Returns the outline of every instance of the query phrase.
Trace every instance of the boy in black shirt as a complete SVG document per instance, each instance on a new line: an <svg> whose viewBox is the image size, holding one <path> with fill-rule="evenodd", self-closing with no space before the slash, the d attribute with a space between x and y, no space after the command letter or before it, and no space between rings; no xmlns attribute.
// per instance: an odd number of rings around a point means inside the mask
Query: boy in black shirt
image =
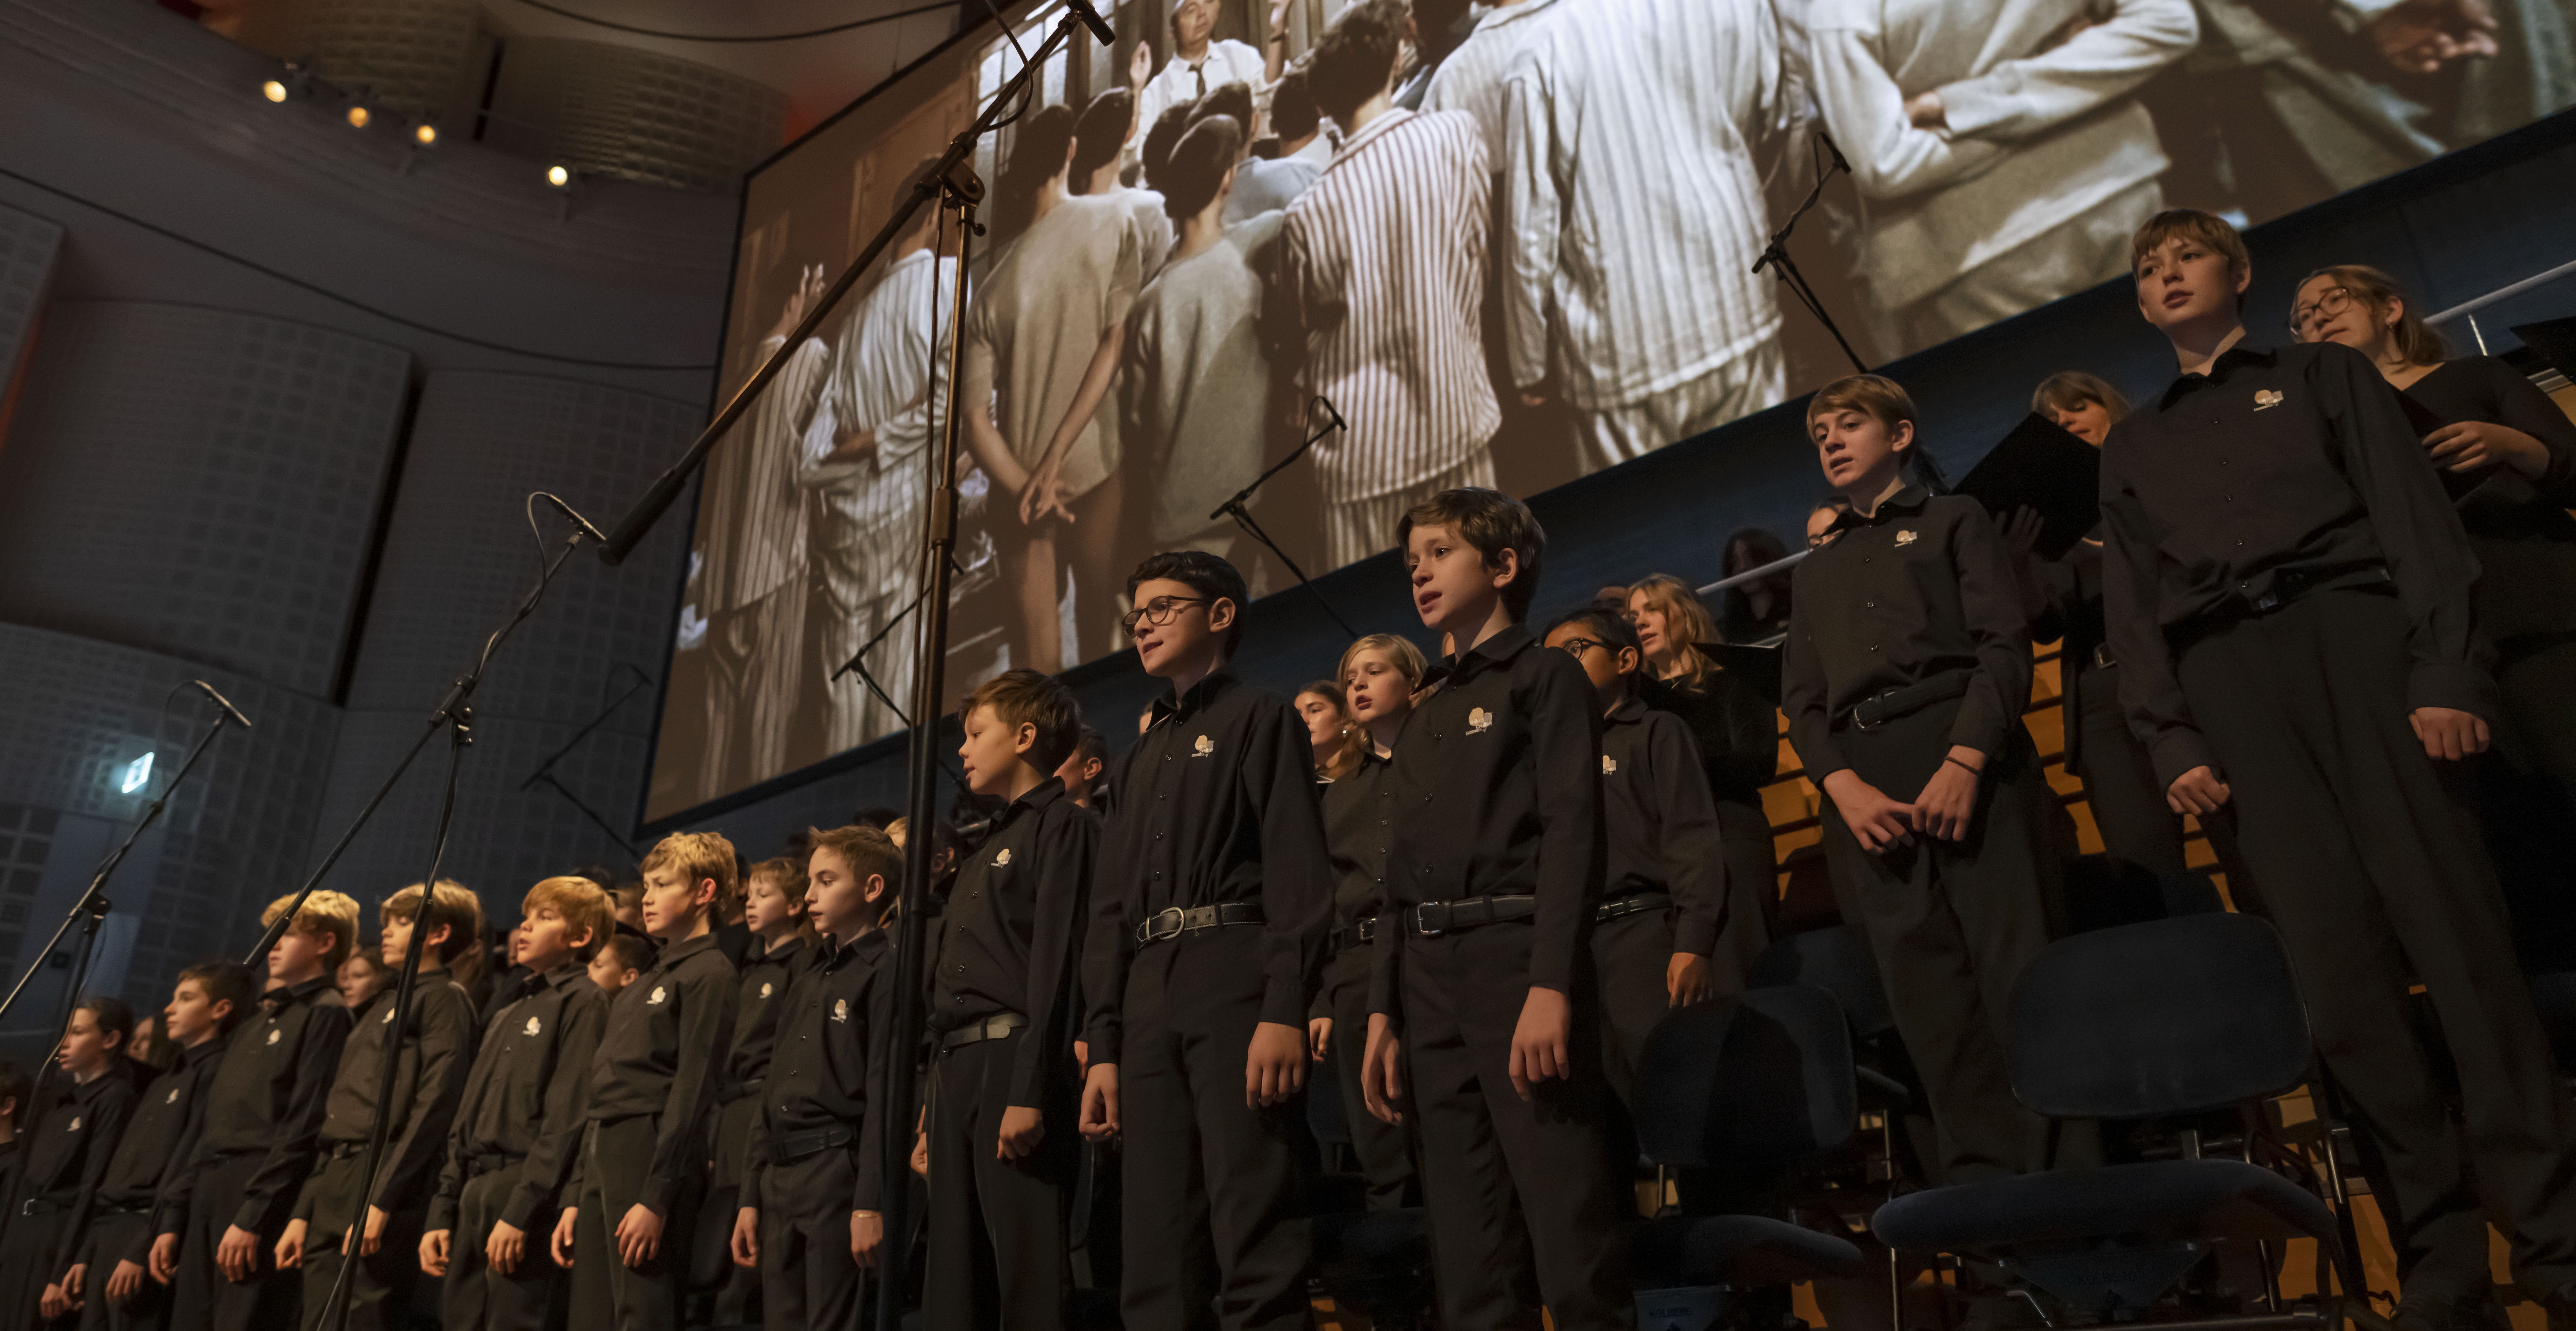
<svg viewBox="0 0 2576 1331"><path fill-rule="evenodd" d="M269 984L260 1007L233 1035L204 1092L207 1104L187 1163L164 1182L150 1267L154 1279L174 1285L172 1323L186 1331L268 1331L290 1324L299 1282L271 1271L272 1253L316 1157L318 1133L351 1022L331 979L353 949L360 912L354 900L335 891L314 891L268 953ZM281 896L263 912L263 925L273 924L294 900Z"/></svg>
<svg viewBox="0 0 2576 1331"><path fill-rule="evenodd" d="M1152 555L1128 579L1134 610L1124 619L1146 674L1171 681L1115 778L1116 810L1105 831L1083 978L1091 1061L1082 1104L1085 1136L1124 1139L1121 1299L1129 1326L1199 1325L1217 1299L1231 1328L1303 1327L1309 1319L1304 1285L1312 1238L1301 1208L1316 1157L1304 1123L1305 1023L1323 963L1333 889L1305 724L1286 699L1240 682L1224 665L1238 643L1246 587L1234 566L1200 551Z"/></svg>
<svg viewBox="0 0 2576 1331"><path fill-rule="evenodd" d="M1601 713L1584 670L1568 655L1543 648L1524 623L1537 587L1546 535L1526 506L1491 489L1446 490L1409 511L1398 526L1417 612L1459 649L1436 667L1392 757L1397 827L1385 870L1394 947L1382 947L1361 1078L1371 1110L1394 1122L1400 1105L1418 1115L1422 1178L1445 1327L1527 1327L1542 1301L1559 1329L1633 1325L1617 1220L1633 1212L1607 1168L1603 1143L1595 982L1586 948L1602 881Z"/></svg>
<svg viewBox="0 0 2576 1331"><path fill-rule="evenodd" d="M249 974L236 964L215 961L182 971L163 1015L164 1038L180 1051L177 1066L154 1080L145 1090L100 1179L74 1217L73 1259L63 1281L68 1298L79 1306L83 1331L156 1331L167 1322L169 1299L164 1283L148 1278L149 1251L156 1232L154 1210L163 1179L186 1158L204 1111L205 1089L233 1027L250 1011L253 993Z"/></svg>
<svg viewBox="0 0 2576 1331"><path fill-rule="evenodd" d="M1792 746L1823 795L1824 850L1843 917L1866 932L1938 1130L1940 1180L1953 1184L2011 1175L2040 1165L2041 1123L2013 1099L2002 1053L2011 982L2050 936L2048 910L2063 868L2055 802L2020 716L2031 692L2031 643L2013 566L1997 531L1977 502L1908 483L1904 473L1918 443L1911 399L1892 380L1861 374L1830 383L1811 400L1807 417L1827 482L1850 502L1794 576L1793 620L1785 647L1783 690Z"/></svg>
<svg viewBox="0 0 2576 1331"><path fill-rule="evenodd" d="M2153 217L2132 242L2140 311L2174 345L2180 376L2112 429L2102 456L2107 638L2122 668L2121 699L2176 812L2235 819L2238 843L2308 993L2316 1043L2354 1118L2384 1158L2405 1295L2392 1320L2409 1327L2485 1326L2495 1316L2480 1203L2511 1242L2514 1276L2561 1327L2576 1313L2576 1221L2563 1101L2552 1084L2553 1060L2515 956L2493 870L2445 768L2486 748L2495 705L2488 646L2471 617L2478 562L2400 401L2367 357L2334 342L2261 349L2246 345L2239 310L2252 270L2241 239L2222 219L2181 209ZM2454 1060L2466 1123L2466 1152L2412 1023L2409 974L2423 982Z"/></svg>
<svg viewBox="0 0 2576 1331"><path fill-rule="evenodd" d="M1601 774L1606 850L1605 879L1590 941L1598 976L1604 1033L1603 1068L1612 1089L1633 1112L1636 1080L1649 1032L1666 1011L1712 997L1711 953L1727 920L1727 887L1717 810L1689 727L1674 713L1650 709L1634 695L1643 655L1633 626L1609 611L1583 608L1560 617L1547 631L1545 646L1571 654L1584 670L1603 715Z"/></svg>
<svg viewBox="0 0 2576 1331"><path fill-rule="evenodd" d="M742 1160L743 1187L733 1240L734 1260L759 1270L764 1324L771 1331L857 1327L862 1271L876 1266L882 1241L883 1133L902 1118L884 1099L895 995L891 947L878 925L889 882L902 873L902 852L885 833L871 826L811 830L804 915L824 938L778 1004L777 1043Z"/></svg>
<svg viewBox="0 0 2576 1331"><path fill-rule="evenodd" d="M742 1208L742 1165L756 1119L784 999L796 974L809 957L805 937L806 865L801 860L777 858L752 865L745 880L743 922L751 937L739 968L736 1018L717 1111L706 1213L711 1218L698 1235L699 1246L729 1250L736 1211ZM715 1263L721 1270L712 1318L716 1325L733 1326L750 1324L761 1284L759 1272L719 1257Z"/></svg>
<svg viewBox="0 0 2576 1331"><path fill-rule="evenodd" d="M117 1138L138 1097L134 1079L124 1072L125 1044L133 1029L133 1013L122 1001L92 996L75 1006L55 1058L61 1073L51 1103L24 1145L6 1196L7 1239L0 1243L0 1327L20 1331L70 1311L60 1278L69 1265L70 1220L104 1173Z"/></svg>
<svg viewBox="0 0 2576 1331"><path fill-rule="evenodd" d="M584 970L614 924L611 899L593 879L557 876L537 882L523 898L521 923L511 934L511 962L525 977L495 997L502 1004L487 1027L461 1095L419 1249L421 1270L445 1281L441 1320L448 1331L542 1331L556 1300L558 1269L543 1248L547 1220L557 1214L587 1107L587 1079L606 1018L608 1001Z"/></svg>
<svg viewBox="0 0 2576 1331"><path fill-rule="evenodd" d="M669 1331L677 1325L699 1204L703 1197L708 1136L737 1003L737 973L718 949L712 927L720 909L740 894L733 844L717 833L669 834L643 860L642 928L663 945L653 965L615 995L592 1065L585 1132L550 1245L557 1264L574 1270L570 1322L575 1331Z"/></svg>
<svg viewBox="0 0 2576 1331"><path fill-rule="evenodd" d="M308 1331L320 1326L342 1262L352 1254L360 1260L348 1283L346 1325L356 1331L399 1331L408 1317L411 1291L418 1274L418 1236L458 1095L472 1058L477 1024L473 1000L449 973L452 962L481 945L480 901L464 887L442 879L426 897L420 885L409 886L380 906L380 950L390 974L398 975L416 929L425 934L406 1027L397 1036L393 1024L396 987L391 981L351 1016L352 1027L326 1103L319 1158L277 1249L278 1265L303 1269L303 1323ZM372 1200L362 1171L388 1058L398 1063Z"/></svg>
<svg viewBox="0 0 2576 1331"><path fill-rule="evenodd" d="M1068 1209L1079 1144L1073 1126L1075 1082L1069 1059L1078 1015L1072 1004L1100 822L1072 800L1055 773L1076 745L1081 717L1068 689L1033 670L1016 669L982 685L961 702L964 736L959 752L967 782L977 795L1010 800L982 844L962 861L938 933L928 1024L936 1041L927 1127L931 1193L923 1311L927 1326L1060 1326L1065 1298Z"/></svg>

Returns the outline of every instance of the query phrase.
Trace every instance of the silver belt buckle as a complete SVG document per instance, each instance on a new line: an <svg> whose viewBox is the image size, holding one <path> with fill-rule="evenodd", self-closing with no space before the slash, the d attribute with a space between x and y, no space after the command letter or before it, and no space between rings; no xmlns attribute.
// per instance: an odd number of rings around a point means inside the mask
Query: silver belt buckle
<svg viewBox="0 0 2576 1331"><path fill-rule="evenodd" d="M1144 941L1157 941L1178 936L1184 927L1185 913L1181 908L1165 908L1148 917L1145 923Z"/></svg>

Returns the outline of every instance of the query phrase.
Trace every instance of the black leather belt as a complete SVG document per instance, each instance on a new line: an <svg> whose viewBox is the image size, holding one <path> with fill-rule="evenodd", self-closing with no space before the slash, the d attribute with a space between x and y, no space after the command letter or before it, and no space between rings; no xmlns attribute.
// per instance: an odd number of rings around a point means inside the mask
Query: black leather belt
<svg viewBox="0 0 2576 1331"><path fill-rule="evenodd" d="M1498 922L1530 918L1536 914L1537 896L1525 895L1489 895L1442 902L1431 902L1407 908L1405 915L1406 924L1415 935L1425 937L1471 929Z"/></svg>
<svg viewBox="0 0 2576 1331"><path fill-rule="evenodd" d="M1976 672L1968 667L1943 672L1910 685L1888 689L1859 701L1844 713L1848 722L1861 729L1871 729L1938 703L1962 696L1968 689Z"/></svg>
<svg viewBox="0 0 2576 1331"><path fill-rule="evenodd" d="M1334 929L1329 937L1329 949L1336 954L1356 947L1374 943L1379 935L1379 921L1377 916L1369 916L1355 920L1352 924Z"/></svg>
<svg viewBox="0 0 2576 1331"><path fill-rule="evenodd" d="M29 1198L22 1202L21 1211L22 1216L36 1216L60 1213L69 1210L69 1203L56 1201L42 1197Z"/></svg>
<svg viewBox="0 0 2576 1331"><path fill-rule="evenodd" d="M2092 666L2098 669L2108 669L2116 667L2119 662L2108 652L2107 643L2094 645L2089 656Z"/></svg>
<svg viewBox="0 0 2576 1331"><path fill-rule="evenodd" d="M1667 910L1673 902L1669 894L1657 892L1640 892L1603 902L1595 908L1595 922L1603 922L1637 913Z"/></svg>
<svg viewBox="0 0 2576 1331"><path fill-rule="evenodd" d="M771 1139L769 1143L769 1159L773 1165L787 1165L831 1149L849 1144L856 1139L856 1133L847 1126L832 1126L804 1132L785 1134Z"/></svg>
<svg viewBox="0 0 2576 1331"><path fill-rule="evenodd" d="M139 1202L103 1205L97 1213L99 1218L107 1218L148 1215L153 1211L155 1203L150 1200Z"/></svg>
<svg viewBox="0 0 2576 1331"><path fill-rule="evenodd" d="M940 1048L944 1052L993 1039L1002 1038L1027 1025L1026 1019L1015 1013L1003 1013L974 1024L945 1032L941 1040Z"/></svg>
<svg viewBox="0 0 2576 1331"><path fill-rule="evenodd" d="M1188 934L1222 927L1263 924L1267 921L1261 907L1255 903L1229 903L1221 905L1196 908L1170 908L1149 916L1135 927L1135 939L1141 944L1162 941Z"/></svg>
<svg viewBox="0 0 2576 1331"><path fill-rule="evenodd" d="M749 1097L758 1095L765 1087L765 1078L753 1078L728 1087L720 1097L720 1103L728 1103Z"/></svg>
<svg viewBox="0 0 2576 1331"><path fill-rule="evenodd" d="M515 1168L523 1162L525 1156L515 1156L503 1154L491 1154L468 1157L464 1163L465 1177L469 1180L500 1171Z"/></svg>
<svg viewBox="0 0 2576 1331"><path fill-rule="evenodd" d="M2377 561L2354 561L2308 569L2286 569L2275 574L2270 586L2262 597L2242 598L2249 613L2258 615L2268 613L2316 591L2377 586L2389 583L2392 579L2385 565Z"/></svg>
<svg viewBox="0 0 2576 1331"><path fill-rule="evenodd" d="M323 1150L328 1158L335 1161L355 1158L363 1154L367 1144L363 1141L323 1142Z"/></svg>

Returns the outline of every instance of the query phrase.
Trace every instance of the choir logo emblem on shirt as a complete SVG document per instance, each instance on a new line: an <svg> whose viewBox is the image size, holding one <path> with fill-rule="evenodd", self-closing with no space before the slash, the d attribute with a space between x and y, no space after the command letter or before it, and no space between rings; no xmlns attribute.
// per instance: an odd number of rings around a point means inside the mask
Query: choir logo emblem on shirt
<svg viewBox="0 0 2576 1331"><path fill-rule="evenodd" d="M1486 709L1476 706L1469 714L1467 728L1469 734L1479 734L1490 730L1494 723L1494 716Z"/></svg>
<svg viewBox="0 0 2576 1331"><path fill-rule="evenodd" d="M538 1036L542 1030L541 1018L531 1015L524 1026L524 1034L528 1036Z"/></svg>
<svg viewBox="0 0 2576 1331"><path fill-rule="evenodd" d="M836 1022L846 1023L848 1016L848 1002L845 998L835 1000L831 1019Z"/></svg>
<svg viewBox="0 0 2576 1331"><path fill-rule="evenodd" d="M774 985L770 982L764 982L759 995L760 999L765 1000L772 996Z"/></svg>
<svg viewBox="0 0 2576 1331"><path fill-rule="evenodd" d="M79 1131L81 1127L81 1119L77 1116L71 1119L66 1130L69 1131Z"/></svg>
<svg viewBox="0 0 2576 1331"><path fill-rule="evenodd" d="M2255 410L2260 411L2280 404L2285 400L2285 396L2281 391L2272 389L2258 389L2255 395Z"/></svg>
<svg viewBox="0 0 2576 1331"><path fill-rule="evenodd" d="M1004 846L998 852L992 862L994 867L1004 867L1010 864L1012 857L1010 848Z"/></svg>
<svg viewBox="0 0 2576 1331"><path fill-rule="evenodd" d="M383 1016L380 1020L382 1024L390 1024L394 1015L393 1007L389 1004Z"/></svg>
<svg viewBox="0 0 2576 1331"><path fill-rule="evenodd" d="M1894 539L1894 545L1900 547L1910 545L1918 540L1918 533L1912 530L1899 530Z"/></svg>
<svg viewBox="0 0 2576 1331"><path fill-rule="evenodd" d="M1193 748L1193 756L1198 757L1211 756L1215 751L1215 743L1209 736L1202 734L1196 737Z"/></svg>
<svg viewBox="0 0 2576 1331"><path fill-rule="evenodd" d="M180 1094L179 1088L174 1087L169 1093L164 1104L175 1104Z"/></svg>
<svg viewBox="0 0 2576 1331"><path fill-rule="evenodd" d="M667 994L666 987L656 986L650 994L647 1001L649 1005L659 1005L665 1001Z"/></svg>
<svg viewBox="0 0 2576 1331"><path fill-rule="evenodd" d="M273 1046L279 1042L282 1037L282 1029L271 1028L267 1036L266 1043Z"/></svg>
<svg viewBox="0 0 2576 1331"><path fill-rule="evenodd" d="M1618 769L1617 759L1605 754L1602 758L1601 769L1604 776L1615 775Z"/></svg>

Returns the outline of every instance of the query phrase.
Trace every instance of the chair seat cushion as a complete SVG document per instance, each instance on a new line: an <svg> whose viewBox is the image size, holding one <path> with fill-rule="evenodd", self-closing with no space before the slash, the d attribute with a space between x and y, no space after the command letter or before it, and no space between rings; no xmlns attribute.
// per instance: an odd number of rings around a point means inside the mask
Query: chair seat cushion
<svg viewBox="0 0 2576 1331"><path fill-rule="evenodd" d="M1763 1286L1794 1283L1829 1277L1857 1278L1868 1273L1863 1256L1852 1242L1762 1215L1675 1216L1631 1228L1629 1238L1632 1283L1643 1289L1685 1285Z"/></svg>
<svg viewBox="0 0 2576 1331"><path fill-rule="evenodd" d="M2331 1210L2317 1197L2277 1174L2237 1160L2154 1162L2035 1174L1915 1193L1884 1204L1872 1218L1872 1232L1893 1248L1916 1251L1976 1252L2061 1241L2120 1239L2163 1241L2196 1237L2251 1238L2306 1236L2334 1244L2335 1224Z"/></svg>

